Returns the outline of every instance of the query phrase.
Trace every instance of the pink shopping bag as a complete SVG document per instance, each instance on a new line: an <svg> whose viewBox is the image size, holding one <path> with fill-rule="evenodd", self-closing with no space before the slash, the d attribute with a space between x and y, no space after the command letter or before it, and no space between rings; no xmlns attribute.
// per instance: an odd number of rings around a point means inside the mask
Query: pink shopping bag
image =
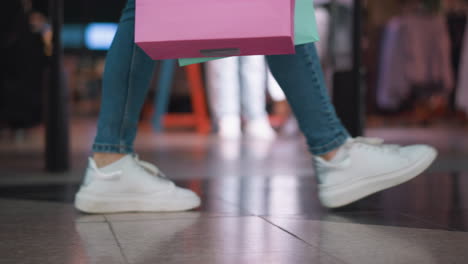
<svg viewBox="0 0 468 264"><path fill-rule="evenodd" d="M152 59L168 59L229 56L253 55L289 54L294 53L294 12L295 0L136 0L136 10L135 41Z"/></svg>

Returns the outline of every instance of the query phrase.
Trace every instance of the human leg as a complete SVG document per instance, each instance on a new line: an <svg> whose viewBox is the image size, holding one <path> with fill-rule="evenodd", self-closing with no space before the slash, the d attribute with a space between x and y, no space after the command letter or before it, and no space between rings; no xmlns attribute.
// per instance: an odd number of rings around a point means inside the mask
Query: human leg
<svg viewBox="0 0 468 264"><path fill-rule="evenodd" d="M333 151L345 143L350 136L337 116L328 94L317 52L313 44L296 46L296 55L285 55L267 56L270 68L272 73L285 93L287 98L303 132L307 140L311 153L315 155L323 155Z"/></svg>
<svg viewBox="0 0 468 264"><path fill-rule="evenodd" d="M94 157L89 159L89 163L84 180L75 198L75 207L81 211L89 213L108 213L138 211L179 211L188 210L199 206L200 200L196 194L189 190L178 187L161 173L156 166L140 160L133 153L133 142L135 138L140 114L148 88L155 63L138 47L134 43L134 32L135 0L129 0L122 16L118 31L108 54L103 83L103 94L97 134L93 147Z"/></svg>
<svg viewBox="0 0 468 264"><path fill-rule="evenodd" d="M221 138L228 139L236 139L241 136L240 103L240 94L239 71L239 58L234 57L211 61L206 63L207 86L209 93L209 101L217 122L218 128L218 133Z"/></svg>
<svg viewBox="0 0 468 264"><path fill-rule="evenodd" d="M270 140L275 138L275 133L270 124L267 111L266 110L266 62L264 56L246 56L240 58L240 69L241 91L241 100L244 116L246 122L245 129L245 134L249 137L257 139Z"/></svg>
<svg viewBox="0 0 468 264"><path fill-rule="evenodd" d="M107 56L105 69L103 77L103 89L101 107L98 124L97 134L93 146L93 152L98 153L128 154L134 152L133 146L133 142L136 136L138 122L141 110L147 93L154 68L155 62L144 53L134 42L134 36L135 0L129 0L123 12L116 35Z"/></svg>
<svg viewBox="0 0 468 264"><path fill-rule="evenodd" d="M404 147L383 144L383 140L363 138L351 139L338 118L328 95L316 50L313 43L296 47L296 55L289 55L269 56L268 60L273 74L284 91L306 137L311 153L315 155L314 160L316 176L319 183L319 196L323 204L328 207L339 207L361 199L371 194L400 184L410 180L420 174L432 164L438 152L428 145L416 145Z"/></svg>

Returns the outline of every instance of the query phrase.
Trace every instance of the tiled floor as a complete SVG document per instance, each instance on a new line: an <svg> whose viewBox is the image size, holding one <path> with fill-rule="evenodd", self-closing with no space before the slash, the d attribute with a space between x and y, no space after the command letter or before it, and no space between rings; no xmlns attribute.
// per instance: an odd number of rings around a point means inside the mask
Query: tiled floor
<svg viewBox="0 0 468 264"><path fill-rule="evenodd" d="M72 146L73 168L69 173L49 174L42 171L42 133L39 129L23 142L1 139L0 150L0 263L16 264L27 263L61 264L76 263L189 263L193 264L218 263L292 263L468 263L468 142L466 129L371 129L367 135L382 137L392 142L407 143L427 142L436 146L441 154L435 164L424 174L409 183L383 192L346 207L335 210L326 210L318 203L310 157L301 138L282 138L270 144L244 141L240 144L218 142L214 137L205 137L187 133L155 135L146 127L142 127L137 147L143 159L155 162L178 183L194 190L203 197L203 206L196 211L181 213L145 214L84 215L75 211L72 205L73 197L81 179L90 143L94 132L92 122L78 121L73 124Z"/></svg>

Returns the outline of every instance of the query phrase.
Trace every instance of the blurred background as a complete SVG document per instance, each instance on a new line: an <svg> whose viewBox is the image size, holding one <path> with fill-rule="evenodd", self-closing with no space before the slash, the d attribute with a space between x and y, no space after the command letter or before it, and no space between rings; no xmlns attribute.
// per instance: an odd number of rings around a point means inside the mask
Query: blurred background
<svg viewBox="0 0 468 264"><path fill-rule="evenodd" d="M453 144L443 140L466 134L468 119L468 80L464 77L468 71L467 0L360 1L338 0L316 0L316 15L321 38L317 45L331 94L339 115L353 135L383 133L391 140L407 140L410 134L417 139L433 137L440 144ZM27 167L34 171L67 171L72 167L80 171L91 146L100 105L101 84L106 52L110 47L122 9L125 4L125 0L79 1L58 1L36 0L22 0L7 2L2 23L2 57L0 77L0 165L9 172ZM199 138L212 138L218 127L213 115L206 84L207 75L203 65L176 68L173 61L164 61L156 67L145 107L141 115L141 132L152 138L164 135L190 135ZM265 109L278 140L295 138L302 140L285 98L269 80L259 88L265 91ZM254 74L267 75L266 71ZM54 29L59 29L59 34L54 34Z"/></svg>
<svg viewBox="0 0 468 264"><path fill-rule="evenodd" d="M322 208L316 197L314 172L305 142L283 94L267 76L267 69L254 73L265 82L257 88L266 96L260 98L266 112L270 136L265 138L226 140L220 135L222 130L213 110L216 103L208 86L210 75L205 64L177 68L175 60L157 63L140 121L136 150L145 159L155 163L178 184L196 191L203 199L203 205L198 211L174 216L144 216L154 219L180 219L173 225L152 225L136 230L128 228L120 238L126 239L129 234L138 234L124 248L139 257L143 247L148 256L154 256L160 246L162 257L170 246L188 254L186 260L206 249L200 241L231 248L241 245L263 245L266 237L251 230L267 230L263 220L271 217L320 220L364 224L367 229L361 230L344 225L340 235L325 223L310 234L319 234L317 244L331 247L331 252L345 252L344 257L366 256L366 252L379 252L391 259L402 250L431 257L431 261L417 260L422 263L465 263L450 260L465 252L466 236L441 233L440 230L468 231L468 138L468 0L315 0L317 21L321 39L317 45L330 93L339 115L353 136L375 136L399 144L425 143L436 147L441 155L424 175L407 184L372 196L339 211L328 211ZM0 227L9 226L0 232L0 241L14 241L0 249L7 263L23 263L17 259L38 257L32 263L118 263L107 252L120 252L118 247L101 250L109 233L102 222L122 221L121 226L142 216L86 216L75 211L72 202L84 174L95 133L100 106L101 85L106 53L112 41L125 0L7 0L2 3L0 51L0 206L2 213ZM203 238L191 243L180 243L182 227L201 216L211 225L195 226L202 229L221 222L213 240ZM387 226L435 229L434 233L418 231L411 238L405 237L409 229L388 231ZM387 248L397 248L396 252L371 250L376 241L390 241ZM357 249L350 250L346 241L368 235L367 247L355 242ZM54 254L56 262L43 262L44 246ZM273 245L296 245L278 236ZM232 241L227 241L225 230L237 230ZM25 255L22 247L38 250ZM150 235L139 248L138 239ZM224 255L226 263L233 263L230 255ZM410 246L399 241L417 241ZM154 226L163 226L165 230L153 230ZM286 263L300 263L286 258ZM134 263L163 263L159 261Z"/></svg>
<svg viewBox="0 0 468 264"><path fill-rule="evenodd" d="M442 0L378 1L316 0L316 15L321 38L317 45L333 100L342 119L353 135L361 135L370 129L398 128L403 129L424 128L424 134L439 131L458 133L467 129L468 83L463 73L468 73L468 38L465 33L468 2L464 0ZM58 1L36 0L10 1L6 6L7 13L2 22L2 52L0 92L0 134L2 157L10 156L12 150L21 152L25 145L36 145L48 160L45 166L51 170L65 171L70 165L68 153L74 150L74 141L84 141L77 145L86 150L91 144L100 105L101 83L106 54L116 30L125 0L79 1L65 1L61 7ZM155 70L148 98L141 116L141 126L158 133L164 132L171 133L184 132L205 135L218 131L207 91L203 64L185 68L174 67L174 62L160 63ZM265 105L272 126L281 138L298 135L297 125L281 92L267 80L264 87L266 98ZM56 40L57 45L54 56L53 27L61 29ZM79 129L86 131L87 138L75 133ZM360 11L355 12L356 3Z"/></svg>
<svg viewBox="0 0 468 264"><path fill-rule="evenodd" d="M468 2L464 0L358 1L336 0L316 0L316 15L321 38L317 45L333 100L342 119L353 135L376 134L382 133L391 140L410 141L410 133L415 139L432 138L440 144L453 144L443 140L461 135L467 132L468 92L468 49L467 18ZM79 170L83 167L91 146L100 105L101 84L106 52L110 47L125 0L65 1L62 6L59 1L35 0L22 0L7 2L2 24L4 29L1 44L2 52L0 91L0 166L9 173L26 167L35 172L43 170L65 172L72 168ZM174 66L174 62L166 61L156 66L148 98L141 116L141 132L152 142L159 136L176 135L195 136L197 140L204 138L211 139L218 128L208 99L210 92L206 87L207 74L202 64L183 68ZM278 140L302 139L288 105L280 91L269 81L265 81L265 109ZM54 28L60 29L60 34L54 34Z"/></svg>

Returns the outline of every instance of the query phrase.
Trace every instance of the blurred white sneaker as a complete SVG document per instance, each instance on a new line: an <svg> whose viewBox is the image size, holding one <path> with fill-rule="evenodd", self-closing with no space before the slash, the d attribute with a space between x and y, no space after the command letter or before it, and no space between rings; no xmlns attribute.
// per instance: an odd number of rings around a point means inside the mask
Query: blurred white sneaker
<svg viewBox="0 0 468 264"><path fill-rule="evenodd" d="M357 138L348 140L346 144L340 148L336 156L330 161L326 161L319 157L314 157L316 171L319 184L319 198L324 206L332 208L344 206L372 194L408 181L420 174L432 164L437 155L437 151L432 147L425 145L415 145L403 147L396 145L391 145L383 144L383 140L375 138Z"/></svg>
<svg viewBox="0 0 468 264"><path fill-rule="evenodd" d="M227 116L229 117L224 117L219 119L218 126L218 135L221 139L228 140L235 140L240 139L242 134L241 131L241 121L239 117L235 116Z"/></svg>
<svg viewBox="0 0 468 264"><path fill-rule="evenodd" d="M158 212L181 211L193 209L200 205L200 198L192 191L178 187L161 173L158 168L151 164L140 160L136 156L128 155L118 161L108 166L101 169L97 168L95 161L90 158L84 181L75 198L75 207L82 212L91 213L143 212Z"/></svg>
<svg viewBox="0 0 468 264"><path fill-rule="evenodd" d="M272 140L276 138L276 133L271 126L270 122L267 118L263 118L261 119L251 120L246 123L245 128L245 133L247 137L255 139L264 140Z"/></svg>
<svg viewBox="0 0 468 264"><path fill-rule="evenodd" d="M300 134L300 129L297 121L295 117L294 116L290 116L284 124L281 130L281 133L285 136L289 137L296 136Z"/></svg>

